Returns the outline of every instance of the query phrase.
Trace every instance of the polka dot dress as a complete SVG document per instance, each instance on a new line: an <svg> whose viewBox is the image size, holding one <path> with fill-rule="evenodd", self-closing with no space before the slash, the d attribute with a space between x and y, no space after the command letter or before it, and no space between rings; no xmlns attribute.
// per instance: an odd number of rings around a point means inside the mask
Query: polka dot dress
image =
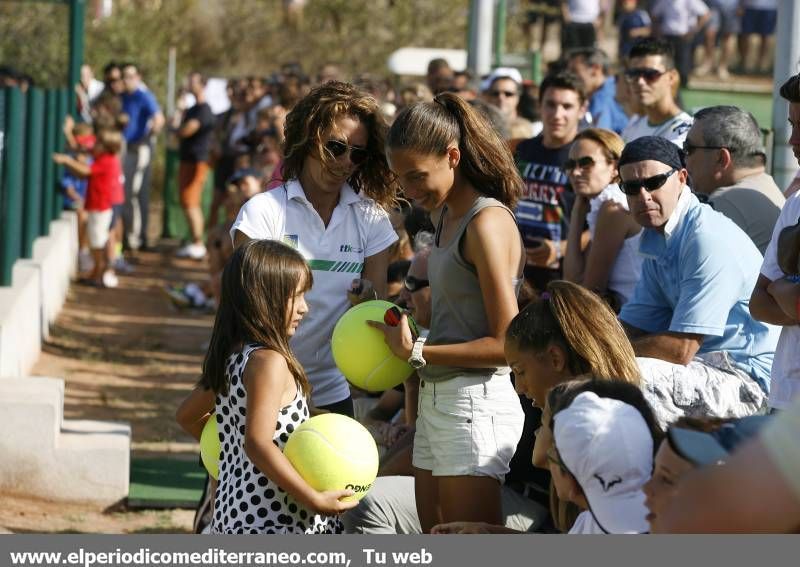
<svg viewBox="0 0 800 567"><path fill-rule="evenodd" d="M288 534L343 533L343 526L338 518L315 514L296 502L294 498L262 473L249 459L243 450L245 431L247 397L242 378L249 355L261 346L249 344L241 352L232 354L229 358L226 373L229 383L228 396L216 396L216 416L221 448L219 468L219 483L215 497L212 533L223 534ZM282 450L293 430L309 417L308 406L299 385L297 394L290 404L282 408L278 416L273 442Z"/></svg>

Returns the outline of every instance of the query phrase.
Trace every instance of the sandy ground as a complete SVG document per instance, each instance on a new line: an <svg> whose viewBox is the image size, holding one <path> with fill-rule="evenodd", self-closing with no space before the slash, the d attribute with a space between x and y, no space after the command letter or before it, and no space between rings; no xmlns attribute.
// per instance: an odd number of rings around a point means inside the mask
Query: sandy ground
<svg viewBox="0 0 800 567"><path fill-rule="evenodd" d="M197 449L193 440L181 432L174 419L175 409L197 380L213 320L213 315L175 309L162 290L167 283L206 280L205 264L171 257L172 246L155 251L136 254L131 275L121 275L118 289L98 289L72 284L66 303L31 374L63 378L65 382L65 418L125 421L132 425L132 452L134 457L165 456L196 459ZM93 505L46 501L0 493L0 531L47 533L179 533L191 531L192 510L127 510L122 504L109 508Z"/></svg>

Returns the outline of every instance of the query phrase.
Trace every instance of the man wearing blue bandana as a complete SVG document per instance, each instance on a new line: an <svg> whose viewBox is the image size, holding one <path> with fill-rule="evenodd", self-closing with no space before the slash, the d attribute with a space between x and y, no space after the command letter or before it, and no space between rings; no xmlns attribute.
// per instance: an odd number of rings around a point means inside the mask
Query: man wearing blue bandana
<svg viewBox="0 0 800 567"><path fill-rule="evenodd" d="M639 251L644 257L641 277L630 300L618 315L630 337L645 379L672 380L674 402L681 413L692 415L742 416L765 410L769 387L769 376L778 335L776 328L752 319L748 308L750 295L759 273L762 257L748 236L734 223L697 199L686 185L687 174L682 153L676 145L662 138L646 136L626 145L619 162L622 189L626 193L631 213L643 229Z"/></svg>

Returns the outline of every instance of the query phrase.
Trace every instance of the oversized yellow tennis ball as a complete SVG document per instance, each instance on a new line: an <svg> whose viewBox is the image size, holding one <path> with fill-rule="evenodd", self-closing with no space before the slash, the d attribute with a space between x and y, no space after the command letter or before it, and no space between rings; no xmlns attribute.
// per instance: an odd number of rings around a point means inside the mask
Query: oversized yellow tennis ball
<svg viewBox="0 0 800 567"><path fill-rule="evenodd" d="M403 382L414 371L407 361L395 356L386 344L382 332L367 325L366 321L374 321L383 322L386 311L395 305L387 301L374 300L359 304L351 308L339 319L332 333L331 344L334 361L347 380L357 387L372 392L380 392L394 387Z"/></svg>
<svg viewBox="0 0 800 567"><path fill-rule="evenodd" d="M363 425L351 418L340 414L328 413L315 416L302 423L289 437L284 448L284 454L300 475L310 486L319 491L351 489L355 494L346 500L360 500L370 488L377 475L379 463L379 457L377 447L372 436Z"/></svg>
<svg viewBox="0 0 800 567"><path fill-rule="evenodd" d="M200 447L201 459L211 477L218 480L219 468L219 462L221 449L216 420L216 415L212 414L206 423L201 434Z"/></svg>

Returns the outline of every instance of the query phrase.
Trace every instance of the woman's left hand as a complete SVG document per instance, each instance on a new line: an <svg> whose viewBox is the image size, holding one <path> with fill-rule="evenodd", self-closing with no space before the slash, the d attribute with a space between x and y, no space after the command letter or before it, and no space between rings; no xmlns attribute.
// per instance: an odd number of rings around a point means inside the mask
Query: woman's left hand
<svg viewBox="0 0 800 567"><path fill-rule="evenodd" d="M389 326L382 322L374 321L367 321L368 325L383 332L386 343L394 355L403 360L407 360L410 357L414 342L407 315L402 313L399 324L395 326Z"/></svg>

